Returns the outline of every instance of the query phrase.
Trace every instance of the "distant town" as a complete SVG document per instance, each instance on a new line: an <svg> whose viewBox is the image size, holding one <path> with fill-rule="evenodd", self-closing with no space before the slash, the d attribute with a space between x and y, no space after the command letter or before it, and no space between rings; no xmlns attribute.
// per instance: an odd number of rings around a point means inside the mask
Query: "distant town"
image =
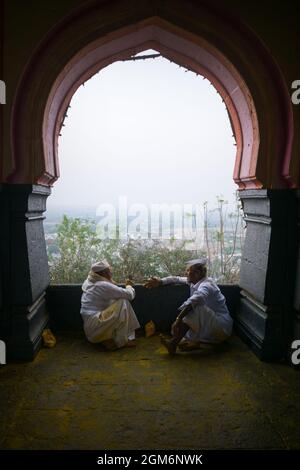
<svg viewBox="0 0 300 470"><path fill-rule="evenodd" d="M213 263L218 266L215 270L219 271L219 266L228 264L228 269L234 266L235 271L239 267L244 239L245 234L244 225L241 215L237 212L229 215L222 214L220 220L220 211L216 210L212 210L208 214L205 221L204 215L201 223L193 233L197 236L186 241L185 248L192 254L201 251L207 253ZM60 253L58 235L58 230L64 215L72 219L79 219L92 224L96 229L99 218L96 215L96 209L93 207L79 207L75 208L67 207L57 207L47 211L44 223L45 236L48 255L54 259L60 258ZM173 248L182 244L182 239L178 236L179 228L173 225L173 237L168 237L168 234L162 233L164 236L159 239L162 246ZM147 238L143 242L147 245ZM156 234L158 229L155 227ZM135 238L139 237L138 233Z"/></svg>

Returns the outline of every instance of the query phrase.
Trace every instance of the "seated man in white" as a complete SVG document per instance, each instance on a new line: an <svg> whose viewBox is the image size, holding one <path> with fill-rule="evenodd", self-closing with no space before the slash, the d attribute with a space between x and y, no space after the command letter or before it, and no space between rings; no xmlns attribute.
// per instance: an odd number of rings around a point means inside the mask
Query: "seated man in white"
<svg viewBox="0 0 300 470"><path fill-rule="evenodd" d="M81 314L83 320L85 333L88 340L93 343L100 343L108 349L112 350L124 347L134 346L135 332L140 326L134 311L130 303L135 297L135 291L129 280L124 288L117 286L112 279L112 270L109 264L105 261L101 261L92 265L88 277L82 285Z"/></svg>
<svg viewBox="0 0 300 470"><path fill-rule="evenodd" d="M229 313L224 296L216 284L212 279L207 277L206 261L201 259L192 260L187 263L187 277L172 277L161 278L153 277L145 283L145 287L150 288L157 287L161 285L181 283L190 284L190 296L179 308L180 312L175 322L172 327L172 339L161 338L162 343L167 349L170 354L175 354L177 347L183 338L188 341L182 344L182 349L189 350L198 348L201 343L220 343L229 338L232 332L233 321Z"/></svg>

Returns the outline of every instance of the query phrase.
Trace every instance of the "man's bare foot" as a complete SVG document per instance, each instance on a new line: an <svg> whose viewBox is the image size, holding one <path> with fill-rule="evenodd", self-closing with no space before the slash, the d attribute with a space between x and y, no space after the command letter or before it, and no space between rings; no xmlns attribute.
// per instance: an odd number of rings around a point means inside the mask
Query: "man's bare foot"
<svg viewBox="0 0 300 470"><path fill-rule="evenodd" d="M160 341L161 339L161 344L165 347L170 355L175 355L176 353L177 345L172 342L173 341L166 338L163 336L161 336Z"/></svg>
<svg viewBox="0 0 300 470"><path fill-rule="evenodd" d="M112 350L110 351L114 350L118 349L118 348L113 339L110 339L106 340L101 342L101 344L108 350Z"/></svg>
<svg viewBox="0 0 300 470"><path fill-rule="evenodd" d="M195 350L206 349L213 349L214 345L210 343L206 343L198 341L199 342L185 341L181 343L178 346L180 350L186 352Z"/></svg>

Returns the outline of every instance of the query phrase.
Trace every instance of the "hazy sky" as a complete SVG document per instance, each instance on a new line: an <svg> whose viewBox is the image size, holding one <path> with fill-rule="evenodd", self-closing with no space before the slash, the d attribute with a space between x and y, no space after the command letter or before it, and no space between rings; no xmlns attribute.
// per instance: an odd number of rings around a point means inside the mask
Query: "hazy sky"
<svg viewBox="0 0 300 470"><path fill-rule="evenodd" d="M119 196L127 196L129 203L201 203L207 200L213 202L217 194L231 200L236 187L232 178L236 148L225 106L220 97L209 81L162 58L143 61L117 62L102 70L79 88L73 97L59 143L60 178L53 187L52 194L48 201L48 208L59 206L97 206L102 203L116 203Z"/></svg>

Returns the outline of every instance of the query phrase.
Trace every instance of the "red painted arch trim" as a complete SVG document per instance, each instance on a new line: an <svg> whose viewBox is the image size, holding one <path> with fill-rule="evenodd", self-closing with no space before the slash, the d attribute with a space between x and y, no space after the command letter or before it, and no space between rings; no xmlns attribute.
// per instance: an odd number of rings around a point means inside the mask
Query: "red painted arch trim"
<svg viewBox="0 0 300 470"><path fill-rule="evenodd" d="M117 31L108 38L97 40L80 51L64 69L57 78L49 96L44 115L43 130L44 152L48 159L49 172L41 174L38 181L41 184L52 184L59 175L57 152L57 144L60 127L67 107L74 93L80 85L100 70L117 60L121 60L149 48L155 49L168 59L196 72L205 77L211 82L220 94L226 105L230 116L237 144L237 153L233 177L241 189L246 188L261 187L261 183L256 180L255 173L259 141L259 134L257 117L253 101L245 83L242 78L224 56L204 40L199 38L191 43L191 38L186 38L185 32L170 25L158 18L151 18L145 22ZM49 180L48 176L52 172L53 178Z"/></svg>

